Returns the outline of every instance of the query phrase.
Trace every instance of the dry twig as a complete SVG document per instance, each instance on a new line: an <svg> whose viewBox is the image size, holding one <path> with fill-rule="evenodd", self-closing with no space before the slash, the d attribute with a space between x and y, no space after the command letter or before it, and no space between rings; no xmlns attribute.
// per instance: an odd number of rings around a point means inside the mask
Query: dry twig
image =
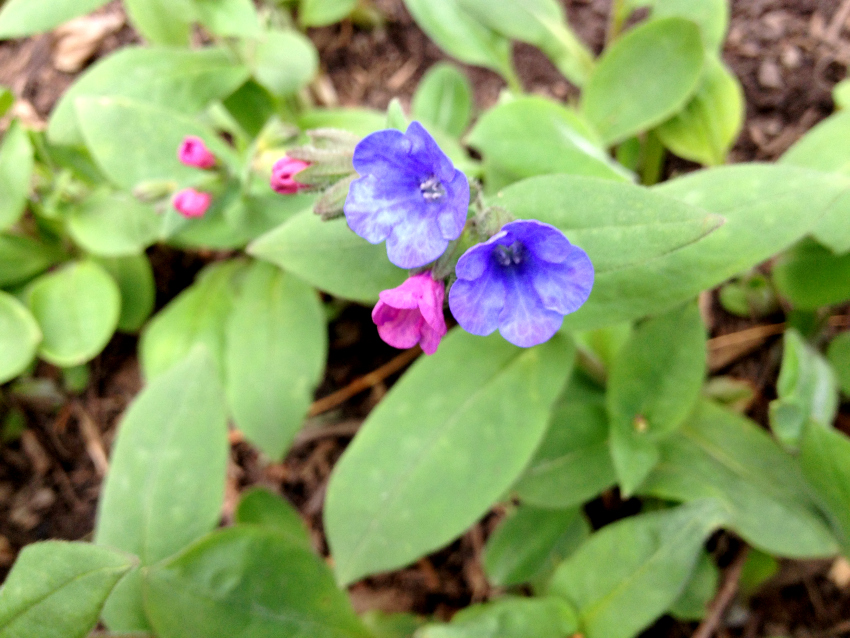
<svg viewBox="0 0 850 638"><path fill-rule="evenodd" d="M725 572L722 584L717 594L709 606L708 614L692 636L692 638L711 638L720 626L724 613L733 600L738 590L740 576L748 553L748 548L744 547L738 554Z"/></svg>

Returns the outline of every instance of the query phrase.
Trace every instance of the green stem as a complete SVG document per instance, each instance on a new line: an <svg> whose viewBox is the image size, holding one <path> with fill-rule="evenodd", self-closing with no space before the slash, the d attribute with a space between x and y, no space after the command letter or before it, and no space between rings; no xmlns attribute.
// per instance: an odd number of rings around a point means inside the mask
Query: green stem
<svg viewBox="0 0 850 638"><path fill-rule="evenodd" d="M666 152L659 138L654 131L649 131L646 135L643 151L643 159L641 171L641 180L644 185L649 186L653 185L659 182L661 175Z"/></svg>
<svg viewBox="0 0 850 638"><path fill-rule="evenodd" d="M606 46L618 37L622 30L624 24L630 13L628 8L629 0L613 0L610 16L608 29L606 35Z"/></svg>

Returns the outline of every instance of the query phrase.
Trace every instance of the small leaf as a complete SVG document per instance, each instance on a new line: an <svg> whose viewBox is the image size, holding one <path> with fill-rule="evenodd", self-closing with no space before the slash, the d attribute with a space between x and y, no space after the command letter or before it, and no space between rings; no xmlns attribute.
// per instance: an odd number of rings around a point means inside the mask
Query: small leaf
<svg viewBox="0 0 850 638"><path fill-rule="evenodd" d="M827 353L828 359L832 366L842 392L846 395L850 396L850 332L845 332L836 336L830 344Z"/></svg>
<svg viewBox="0 0 850 638"><path fill-rule="evenodd" d="M708 50L719 51L723 44L728 26L729 18L729 4L727 0L638 0L637 4L652 6L651 17L654 19L673 16L689 19L699 26L704 44Z"/></svg>
<svg viewBox="0 0 850 638"><path fill-rule="evenodd" d="M364 575L399 567L451 541L483 515L514 481L530 459L544 432L551 407L570 372L574 351L572 344L559 338L526 351L509 345L497 336L482 339L457 330L444 339L436 355L418 361L393 388L370 415L334 469L327 492L324 518L339 583L349 583Z"/></svg>
<svg viewBox="0 0 850 638"><path fill-rule="evenodd" d="M564 601L554 597L539 597L533 598L505 597L488 603L470 606L455 614L450 623L426 625L415 634L417 638L561 638L575 634L579 628L574 610Z"/></svg>
<svg viewBox="0 0 850 638"><path fill-rule="evenodd" d="M269 30L263 33L257 41L248 44L250 52L249 56L255 79L275 96L286 96L295 93L312 80L318 69L318 54L313 44L307 37L296 31Z"/></svg>
<svg viewBox="0 0 850 638"><path fill-rule="evenodd" d="M34 165L32 145L27 134L18 121L14 120L7 130L0 145L0 193L4 194L0 200L0 231L5 230L16 224L25 210L30 192L30 182Z"/></svg>
<svg viewBox="0 0 850 638"><path fill-rule="evenodd" d="M0 591L0 638L20 638L28 636L43 638L84 638L95 625L105 600L116 583L133 565L132 558L128 555L86 543L55 541L47 541L29 545L23 549Z"/></svg>
<svg viewBox="0 0 850 638"><path fill-rule="evenodd" d="M22 284L50 267L60 256L57 251L38 241L27 236L6 234L0 234L0 287L7 287Z"/></svg>
<svg viewBox="0 0 850 638"><path fill-rule="evenodd" d="M121 296L121 311L117 327L118 331L134 333L138 331L154 310L156 291L153 271L147 256L143 254L124 257L100 258L96 260L113 278L118 285Z"/></svg>
<svg viewBox="0 0 850 638"><path fill-rule="evenodd" d="M634 28L607 48L584 88L580 110L596 127L606 144L615 144L665 121L683 108L698 89L704 62L703 46L698 27L691 21L675 17L648 21Z"/></svg>
<svg viewBox="0 0 850 638"><path fill-rule="evenodd" d="M703 551L685 588L672 606L668 610L671 615L680 620L689 621L695 621L702 620L707 615L708 606L716 595L720 575L719 570L708 553Z"/></svg>
<svg viewBox="0 0 850 638"><path fill-rule="evenodd" d="M175 46L185 46L189 44L189 39L192 22L196 16L193 0L124 0L124 7L134 27L144 38L155 44Z"/></svg>
<svg viewBox="0 0 850 638"><path fill-rule="evenodd" d="M260 33L260 21L255 5L249 0L193 0L199 22L212 33L221 36L254 37Z"/></svg>
<svg viewBox="0 0 850 638"><path fill-rule="evenodd" d="M287 537L291 544L300 545L307 549L311 548L311 543L306 526L300 515L290 503L282 498L261 487L255 487L243 492L234 515L235 521L239 524L257 525L270 528Z"/></svg>
<svg viewBox="0 0 850 638"><path fill-rule="evenodd" d="M827 248L811 240L805 240L777 259L772 270L772 277L779 293L787 299L799 310L816 310L823 306L840 304L850 299L850 252L838 255Z"/></svg>
<svg viewBox="0 0 850 638"><path fill-rule="evenodd" d="M830 519L844 554L850 553L850 438L838 431L815 423L808 423L804 429L801 444L801 464L804 476L815 491Z"/></svg>
<svg viewBox="0 0 850 638"><path fill-rule="evenodd" d="M357 0L300 0L298 15L299 21L302 27L308 27L325 26L330 25L341 20L350 14L357 4Z"/></svg>
<svg viewBox="0 0 850 638"><path fill-rule="evenodd" d="M71 262L57 270L40 277L31 284L27 294L29 308L41 328L43 339L39 349L39 355L49 362L62 367L75 366L90 360L100 353L112 336L117 326L121 302L118 286L105 270L93 261Z"/></svg>
<svg viewBox="0 0 850 638"><path fill-rule="evenodd" d="M52 30L53 28L78 16L91 12L107 3L109 0L8 0L2 6L0 13L0 40L23 37Z"/></svg>
<svg viewBox="0 0 850 638"><path fill-rule="evenodd" d="M418 85L412 101L412 117L426 124L430 124L455 137L461 136L467 128L471 119L472 103L472 89L469 81L465 75L453 65L442 62L430 67Z"/></svg>
<svg viewBox="0 0 850 638"><path fill-rule="evenodd" d="M79 203L71 209L68 219L68 228L72 237L84 250L100 256L113 257L140 254L157 239L161 222L159 215L152 208L125 194L99 191Z"/></svg>
<svg viewBox="0 0 850 638"><path fill-rule="evenodd" d="M175 557L149 569L145 579L145 607L157 634L165 638L231 638L239 634L256 638L277 638L283 636L309 636L313 638L370 638L369 634L354 613L344 592L337 589L329 570L321 559L275 530L252 526L239 526L217 531L200 540Z"/></svg>
<svg viewBox="0 0 850 638"><path fill-rule="evenodd" d="M37 322L27 308L14 297L0 290L0 384L5 383L22 373L34 359L42 336Z"/></svg>

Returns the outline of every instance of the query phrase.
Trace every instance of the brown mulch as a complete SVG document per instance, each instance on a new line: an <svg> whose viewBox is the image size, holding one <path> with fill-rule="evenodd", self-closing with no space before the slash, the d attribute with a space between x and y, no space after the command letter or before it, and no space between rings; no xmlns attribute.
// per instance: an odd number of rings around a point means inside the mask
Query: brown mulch
<svg viewBox="0 0 850 638"><path fill-rule="evenodd" d="M48 538L90 539L99 489L118 417L142 385L134 354L136 339L118 336L92 364L90 384L79 396L64 389L57 369L39 363L36 383L7 385L0 396L0 417L11 407L24 413L29 429L0 446L0 581L23 545ZM746 125L732 153L730 161L774 160L816 122L832 113L831 87L845 76L850 57L850 0L733 0L730 31L723 57L744 85L747 105ZM425 70L445 56L415 25L399 0L374 0L386 18L386 26L368 32L347 22L309 32L320 51L324 78L315 94L327 105L384 107L396 96L406 105ZM248 444L234 440L225 511L226 520L243 488L256 484L268 485L291 500L309 522L317 549L328 552L322 532L321 507L330 470L358 426L395 380L396 372L349 400L310 420L310 424L335 423L334 436L301 437L283 463L265 464ZM496 512L450 546L403 570L370 578L350 590L358 610L412 611L446 618L460 608L492 594L479 564L480 548L500 516ZM850 593L827 576L828 565L796 562L785 565L780 579L757 594L749 607L734 604L718 636L838 636L850 633ZM76 75L55 69L55 35L46 35L0 44L0 84L11 86L21 101L18 114L31 124L41 122ZM372 328L368 309L347 305L330 326L330 358L327 375L316 396L327 396L395 358L398 353L381 342ZM750 381L758 391L752 415L762 421L780 364L779 336L768 336L720 371ZM516 46L515 63L526 90L570 101L577 93L542 55L530 46ZM160 307L187 284L204 260L158 248L151 255L158 275ZM572 24L594 51L602 50L611 0L572 0L564 2ZM485 69L463 66L474 86L477 109L493 106L504 83ZM753 322L730 317L709 297L707 303L713 337L751 327ZM596 523L634 508L611 493L587 509ZM106 36L93 51L92 60L139 38L127 25ZM690 635L694 626L664 619L645 634L654 638ZM121 12L115 1L101 11L105 14ZM761 323L779 323L782 314Z"/></svg>

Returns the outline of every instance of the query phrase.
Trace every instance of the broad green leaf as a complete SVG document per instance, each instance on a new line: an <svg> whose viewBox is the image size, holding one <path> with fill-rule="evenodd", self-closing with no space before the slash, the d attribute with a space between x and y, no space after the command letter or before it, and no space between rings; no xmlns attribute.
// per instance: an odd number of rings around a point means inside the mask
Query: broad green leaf
<svg viewBox="0 0 850 638"><path fill-rule="evenodd" d="M729 22L729 0L639 0L638 4L651 5L653 19L675 16L691 20L699 26L704 44L710 51L718 51L722 48Z"/></svg>
<svg viewBox="0 0 850 638"><path fill-rule="evenodd" d="M666 256L700 240L720 227L723 222L721 217L670 198L661 197L645 188L625 183L563 175L552 175L527 179L511 186L492 199L493 204L503 207L518 218L538 219L562 229L570 241L586 251L594 265L596 280L590 304L605 275L631 271L646 263L654 263Z"/></svg>
<svg viewBox="0 0 850 638"><path fill-rule="evenodd" d="M691 576L706 537L724 522L724 511L714 500L704 500L673 509L630 517L607 526L595 534L558 568L550 583L549 593L562 596L578 609L582 634L590 638L632 638L669 608L677 599Z"/></svg>
<svg viewBox="0 0 850 638"><path fill-rule="evenodd" d="M161 222L160 215L150 206L144 204L127 194L98 191L73 207L68 217L68 230L76 242L85 250L96 255L108 257L139 255L157 239Z"/></svg>
<svg viewBox="0 0 850 638"><path fill-rule="evenodd" d="M276 96L286 96L295 93L312 80L318 69L318 54L312 42L305 35L293 30L284 31L270 30L262 33L257 41L249 41L244 44L246 57L257 81Z"/></svg>
<svg viewBox="0 0 850 638"><path fill-rule="evenodd" d="M369 303L376 301L380 291L398 286L404 281L407 273L388 262L384 245L372 245L353 233L343 219L324 222L311 211L304 211L275 229L260 237L247 247L247 252L252 256L272 263L296 275L317 288L339 297Z"/></svg>
<svg viewBox="0 0 850 638"><path fill-rule="evenodd" d="M226 325L225 367L226 371L226 393L236 426L272 460L279 460L289 447L296 433L302 424L324 370L327 352L325 313L315 290L291 274L286 274L271 264L255 261L244 275L240 291Z"/></svg>
<svg viewBox="0 0 850 638"><path fill-rule="evenodd" d="M432 125L457 138L465 132L471 119L473 100L471 85L465 74L452 64L441 62L429 68L418 85L412 100L412 118L428 125Z"/></svg>
<svg viewBox="0 0 850 638"><path fill-rule="evenodd" d="M132 558L128 555L86 543L55 541L47 541L29 545L23 549L0 591L0 638L85 638L96 624L103 604L115 584L133 565Z"/></svg>
<svg viewBox="0 0 850 638"><path fill-rule="evenodd" d="M584 503L615 484L616 476L609 452L609 425L604 403L604 395L597 387L585 392L576 382L582 377L574 375L572 381L552 412L547 431L533 458L513 488L524 503L540 507L567 508Z"/></svg>
<svg viewBox="0 0 850 638"><path fill-rule="evenodd" d="M830 344L827 353L828 359L832 366L840 388L844 394L850 396L850 332L845 332L836 336Z"/></svg>
<svg viewBox="0 0 850 638"><path fill-rule="evenodd" d="M718 568L708 553L703 551L685 588L675 602L667 611L678 620L695 621L702 620L707 614L709 605L716 595L720 576Z"/></svg>
<svg viewBox="0 0 850 638"><path fill-rule="evenodd" d="M676 434L661 444L661 461L641 487L640 492L668 500L685 501L713 498L722 503L728 513L728 526L753 546L775 555L789 557L824 557L835 553L835 544L809 496L797 462L794 458L784 452L766 432L750 420L703 400L695 412Z"/></svg>
<svg viewBox="0 0 850 638"><path fill-rule="evenodd" d="M197 15L192 0L123 0L123 4L129 18L136 30L146 39L155 44L179 46L189 45L191 24Z"/></svg>
<svg viewBox="0 0 850 638"><path fill-rule="evenodd" d="M494 585L501 587L526 583L533 579L536 575L560 562L576 549L590 532L589 525L578 508L564 509L545 509L527 505L521 505L506 517L488 540L482 559L482 563L489 581Z"/></svg>
<svg viewBox="0 0 850 638"><path fill-rule="evenodd" d="M184 359L199 344L203 344L214 364L220 380L224 380L226 331L228 319L234 307L235 293L233 286L234 275L245 265L234 260L213 265L204 270L193 284L174 299L149 322L142 335L139 347L139 353L142 369L147 379L153 379Z"/></svg>
<svg viewBox="0 0 850 638"><path fill-rule="evenodd" d="M139 556L143 566L153 564L173 554L218 525L223 495L228 452L226 416L222 399L223 393L210 357L203 348L197 348L181 362L149 384L137 397L123 416L113 448L109 470L99 502L95 538L98 545L120 549ZM104 611L104 617L111 630L118 632L147 629L142 610L140 572L135 570L119 585Z"/></svg>
<svg viewBox="0 0 850 638"><path fill-rule="evenodd" d="M800 461L805 478L812 487L829 516L844 555L850 554L850 439L839 431L809 422L805 428L802 436Z"/></svg>
<svg viewBox="0 0 850 638"><path fill-rule="evenodd" d="M106 4L109 0L7 0L0 11L0 39L18 38L48 31L59 25L76 17L90 12Z"/></svg>
<svg viewBox="0 0 850 638"><path fill-rule="evenodd" d="M482 24L509 39L522 41L540 48L552 61L565 77L578 86L582 86L586 81L594 66L593 54L568 26L562 6L555 0L501 0L497 3L486 0L459 0L459 6Z"/></svg>
<svg viewBox="0 0 850 638"><path fill-rule="evenodd" d="M0 234L0 287L12 286L23 283L47 269L61 257L59 252L38 241L27 236Z"/></svg>
<svg viewBox="0 0 850 638"><path fill-rule="evenodd" d="M539 597L533 598L505 597L488 603L470 606L457 613L448 624L429 624L415 633L416 638L561 638L574 635L578 629L578 624L574 610L564 601L554 597Z"/></svg>
<svg viewBox="0 0 850 638"><path fill-rule="evenodd" d="M13 296L0 291L0 384L5 383L23 372L29 365L35 357L42 336L38 324L27 308Z"/></svg>
<svg viewBox="0 0 850 638"><path fill-rule="evenodd" d="M357 4L357 0L300 0L299 4L298 15L299 22L302 27L306 27L325 26L330 25L341 20L350 14Z"/></svg>
<svg viewBox="0 0 850 638"><path fill-rule="evenodd" d="M698 27L691 21L676 17L648 21L634 28L607 48L584 88L580 110L596 127L606 144L614 144L663 122L684 108L698 88L704 64L704 50Z"/></svg>
<svg viewBox="0 0 850 638"><path fill-rule="evenodd" d="M147 256L143 254L123 257L99 258L95 260L111 275L118 285L121 296L121 310L117 327L118 331L134 333L138 331L153 311L155 303L156 287L152 268Z"/></svg>
<svg viewBox="0 0 850 638"><path fill-rule="evenodd" d="M156 181L173 182L175 186L194 183L206 178L201 170L182 165L178 160L176 150L187 135L199 136L218 157L229 158L233 154L214 132L199 124L193 119L156 106L133 101L125 98L81 97L75 101L80 126L89 149L98 165L112 182L126 190L131 190L140 183Z"/></svg>
<svg viewBox="0 0 850 638"><path fill-rule="evenodd" d="M206 47L196 50L154 47L128 47L120 50L96 63L84 72L62 97L53 111L48 126L48 139L57 144L83 145L83 138L77 124L75 101L81 97L122 97L163 107L174 112L190 115L198 113L212 101L228 95L248 77L248 69L237 62L231 53L221 47Z"/></svg>
<svg viewBox="0 0 850 638"><path fill-rule="evenodd" d="M0 191L3 195L0 199L0 231L5 230L17 223L26 208L30 190L30 184L34 163L32 145L27 134L18 121L14 120L5 133L0 144Z"/></svg>
<svg viewBox="0 0 850 638"><path fill-rule="evenodd" d="M772 277L778 292L800 310L816 310L823 306L835 305L850 300L850 252L838 255L815 241L805 240L777 259L772 270Z"/></svg>
<svg viewBox="0 0 850 638"><path fill-rule="evenodd" d="M328 488L324 518L339 583L349 583L364 575L399 567L451 541L477 520L509 488L533 454L544 433L551 407L571 370L575 348L560 337L536 348L521 350L496 337L481 338L456 330L443 341L437 354L417 362L394 386L370 415L334 469Z"/></svg>
<svg viewBox="0 0 850 638"><path fill-rule="evenodd" d="M27 294L29 308L39 325L43 336L38 355L57 366L68 367L81 364L95 357L106 345L115 331L120 313L121 300L118 286L105 270L93 261L71 262L57 270L41 276L31 284Z"/></svg>
<svg viewBox="0 0 850 638"><path fill-rule="evenodd" d="M308 110L298 116L297 123L299 128L303 130L326 127L342 129L363 137L373 132L386 128L386 116L383 112L370 109L354 107L350 108L326 109L314 109Z"/></svg>
<svg viewBox="0 0 850 638"><path fill-rule="evenodd" d="M330 571L321 559L308 550L274 530L256 526L238 526L217 531L200 540L175 557L149 569L144 582L145 607L158 636L162 638L231 638L237 635L254 638L369 638L370 635L354 613L345 594L336 587Z"/></svg>
<svg viewBox="0 0 850 638"><path fill-rule="evenodd" d="M658 461L659 455L656 444L680 426L696 403L705 378L707 361L706 332L696 303L690 303L682 307L650 319L639 325L615 358L610 368L606 398L611 430L611 452L621 487L625 495L630 496Z"/></svg>
<svg viewBox="0 0 850 638"><path fill-rule="evenodd" d="M461 7L459 0L404 0L404 4L420 28L445 52L463 62L489 68L508 77L513 73L511 65L511 45L510 41L482 24Z"/></svg>
<svg viewBox="0 0 850 638"><path fill-rule="evenodd" d="M216 35L222 36L255 37L260 33L260 22L256 7L251 0L193 0L198 20L207 30Z"/></svg>
<svg viewBox="0 0 850 638"><path fill-rule="evenodd" d="M244 84L222 101L223 105L249 137L257 137L277 109L277 101L266 88L262 86L253 79L249 79Z"/></svg>
<svg viewBox="0 0 850 638"><path fill-rule="evenodd" d="M778 439L789 448L796 448L802 435L805 424L810 421L827 428L831 425L837 411L839 402L837 380L830 364L820 353L807 343L795 329L789 329L784 334L782 366L776 386L778 399L771 401L769 415L771 428Z"/></svg>
<svg viewBox="0 0 850 638"><path fill-rule="evenodd" d="M744 119L744 101L742 87L736 78L718 58L709 55L700 85L696 93L683 110L657 128L656 133L667 148L681 157L707 165L718 165L724 163L728 152L739 134Z"/></svg>
<svg viewBox="0 0 850 638"><path fill-rule="evenodd" d="M510 101L488 110L478 121L468 137L467 142L483 154L488 189L494 190L523 178L552 173L567 173L625 181L632 179L631 173L611 159L603 149L597 136L581 117L571 110L542 97L528 96Z"/></svg>
<svg viewBox="0 0 850 638"><path fill-rule="evenodd" d="M255 487L243 492L234 515L236 523L243 524L257 525L270 528L287 537L291 544L300 545L309 549L311 544L307 529L301 517L292 505L287 501L262 487Z"/></svg>

